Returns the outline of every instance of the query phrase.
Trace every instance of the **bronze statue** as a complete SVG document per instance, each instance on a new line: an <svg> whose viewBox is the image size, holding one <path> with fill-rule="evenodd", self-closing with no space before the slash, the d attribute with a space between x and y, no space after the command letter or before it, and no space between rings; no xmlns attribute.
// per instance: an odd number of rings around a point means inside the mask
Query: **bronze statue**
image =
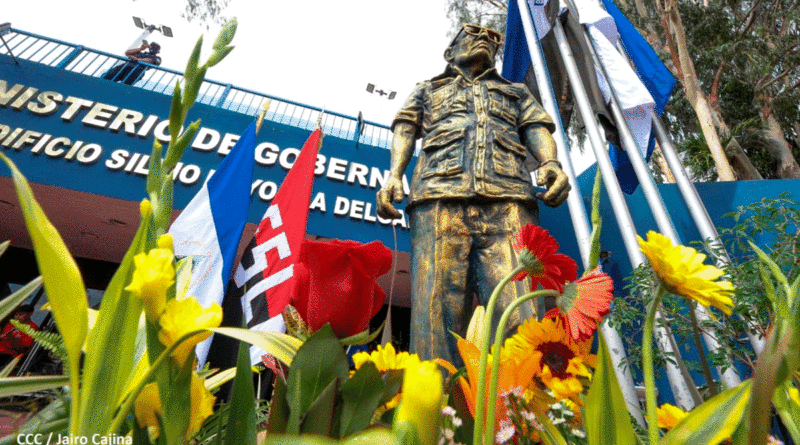
<svg viewBox="0 0 800 445"><path fill-rule="evenodd" d="M566 198L571 187L556 158L556 147L552 134L556 125L524 85L510 82L500 76L494 66L495 55L503 36L492 30L469 24L463 26L444 53L448 65L444 73L429 80L418 83L392 123L393 136L390 175L376 197L378 213L385 218L401 217L391 202L401 202L404 196L402 177L415 149L415 139L422 137L422 148L413 175L406 211L410 216L412 297L411 350L425 359L440 357L454 363L461 363L451 331L464 336L477 297L478 304L486 305L494 287L518 264L512 247L516 233L525 223L538 223L537 198L552 206L559 206ZM520 282L506 286L493 325L497 324L503 308L525 291ZM538 184L547 187L547 192L536 194L525 161L529 153L538 161ZM526 317L535 315L529 308Z"/></svg>

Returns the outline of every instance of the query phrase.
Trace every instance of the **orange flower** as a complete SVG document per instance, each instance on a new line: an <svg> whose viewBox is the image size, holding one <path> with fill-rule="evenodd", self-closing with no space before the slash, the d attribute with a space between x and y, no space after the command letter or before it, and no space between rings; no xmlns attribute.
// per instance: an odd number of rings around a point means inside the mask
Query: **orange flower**
<svg viewBox="0 0 800 445"><path fill-rule="evenodd" d="M558 318L564 325L571 338L576 341L582 341L592 337L603 317L609 313L610 303L613 298L613 280L598 267L578 280L566 285L562 294L557 300L557 306L546 313L544 317L553 318Z"/></svg>
<svg viewBox="0 0 800 445"><path fill-rule="evenodd" d="M569 257L563 254L557 253L559 246L557 242L545 229L533 224L527 224L520 229L514 247L519 255L519 261L526 269L515 276L515 280L520 281L529 275L531 279L531 289L535 290L540 283L544 289L552 289L562 293L564 283L577 279L577 264Z"/></svg>
<svg viewBox="0 0 800 445"><path fill-rule="evenodd" d="M563 325L552 319L544 319L540 322L531 319L518 328L517 334L507 339L502 352L510 356L536 358L538 370L537 375L545 386L550 389L557 400L572 399L575 403L580 404L579 394L583 392L584 387L581 378L592 378L587 366L596 367L596 355L590 354L591 344L589 340L578 342L572 341L566 332Z"/></svg>
<svg viewBox="0 0 800 445"><path fill-rule="evenodd" d="M525 389L539 370L539 356L535 353L522 356L506 356L501 353L498 382L498 395L495 400L495 431L497 431L501 422L507 419L506 408L501 395L518 388ZM480 361L480 351L476 345L457 336L457 346L466 367L468 380L460 376L459 383L464 393L470 413L474 418L479 390L477 386ZM488 377L483 398L488 401L489 393ZM489 355L489 368L493 357Z"/></svg>

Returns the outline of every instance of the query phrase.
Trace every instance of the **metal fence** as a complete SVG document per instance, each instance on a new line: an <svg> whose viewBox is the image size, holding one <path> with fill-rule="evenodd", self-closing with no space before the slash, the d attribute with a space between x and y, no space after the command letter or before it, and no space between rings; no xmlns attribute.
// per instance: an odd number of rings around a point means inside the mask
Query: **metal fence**
<svg viewBox="0 0 800 445"><path fill-rule="evenodd" d="M133 88L139 88L171 96L176 80L183 87L184 78L181 72L139 62L129 62L127 58L12 28L4 37L13 55L17 58L92 77L104 78L129 84ZM314 129L322 110L308 105L211 80L205 80L199 91L197 102L254 117L268 100L271 105L264 119L286 125L310 130ZM327 135L349 140L355 140L358 121L353 117L325 110L321 123L322 130ZM359 138L360 143L389 149L391 142L391 131L385 126L367 121ZM10 54L4 45L0 45L0 54Z"/></svg>

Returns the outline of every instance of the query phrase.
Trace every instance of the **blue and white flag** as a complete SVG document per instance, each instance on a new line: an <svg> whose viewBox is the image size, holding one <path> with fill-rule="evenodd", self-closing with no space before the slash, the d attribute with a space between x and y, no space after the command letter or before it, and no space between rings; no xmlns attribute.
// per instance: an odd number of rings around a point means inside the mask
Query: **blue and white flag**
<svg viewBox="0 0 800 445"><path fill-rule="evenodd" d="M206 308L215 303L221 305L247 218L254 166L255 134L255 121L245 131L211 176L174 222L168 232L173 235L175 256L192 258L192 275L187 294L196 297L201 305ZM197 345L196 351L200 367L204 364L211 342L211 338Z"/></svg>
<svg viewBox="0 0 800 445"><path fill-rule="evenodd" d="M623 113L639 148L647 159L652 152L654 143L650 125L650 110L655 109L660 115L670 96L675 80L646 41L613 4L610 0L603 0L606 10L591 2L575 2L574 10L568 10L562 2L552 15L572 14L577 17L580 24L586 26L599 57L611 78L611 82L623 109ZM510 0L503 75L514 82L533 78L526 73L530 70L530 59L515 0ZM638 181L628 158L624 151L612 144L609 153L621 187L626 193L633 193L638 185ZM610 127L603 120L604 115L610 115L605 105L591 99L593 95L601 94L607 104L609 99L609 87L596 66L598 74L593 85L583 79L593 109L598 116L609 141L617 139L616 134L609 133ZM549 20L556 19L548 16L548 4L559 0L528 0L539 38L544 39L550 31ZM635 73L622 55L617 52L615 45L618 39L622 41L628 55L635 65ZM575 45L571 45L577 63L588 59L585 54L576 54L580 49ZM556 89L560 101L570 95L566 92L557 90L565 87L558 85ZM551 77L566 77L562 74L553 73L561 67L549 67ZM584 74L592 68L581 67L580 71ZM559 107L563 108L565 104L559 102ZM567 110L571 109L571 105L566 104Z"/></svg>

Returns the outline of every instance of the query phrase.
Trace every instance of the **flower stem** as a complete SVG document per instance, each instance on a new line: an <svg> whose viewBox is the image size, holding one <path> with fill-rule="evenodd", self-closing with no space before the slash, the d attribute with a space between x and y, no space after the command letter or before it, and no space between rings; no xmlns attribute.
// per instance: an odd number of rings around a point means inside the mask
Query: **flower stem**
<svg viewBox="0 0 800 445"><path fill-rule="evenodd" d="M717 385L712 376L701 338L698 320L695 311L698 303L690 301L689 304L689 311L692 328L693 339L697 350L701 365L702 372L706 381L710 397L714 397L718 394Z"/></svg>
<svg viewBox="0 0 800 445"><path fill-rule="evenodd" d="M190 332L180 338L172 345L164 350L130 391L119 411L113 420L105 436L109 436L117 432L121 426L141 390L148 382L155 372L172 352L183 342L193 336L206 331L205 329ZM141 359L147 359L144 355Z"/></svg>
<svg viewBox="0 0 800 445"><path fill-rule="evenodd" d="M473 442L481 443L484 431L484 423L486 374L492 322L495 304L500 294L509 281L525 268L523 266L519 266L501 280L493 291L488 302L485 310L483 335L479 347L481 352L478 376L477 388L479 392L476 396L476 406L475 419L473 433ZM493 437L492 433L489 437Z"/></svg>
<svg viewBox="0 0 800 445"><path fill-rule="evenodd" d="M495 334L494 344L492 349L493 357L492 367L490 377L490 387L488 396L488 400L491 401L486 408L486 423L488 427L493 427L495 416L495 401L497 397L497 390L499 378L500 359L499 352L506 326L511 315L515 309L525 302L534 298L548 296L553 296L557 297L560 294L554 290L546 290L546 289L528 293L514 300L505 310L502 315ZM486 435L484 442L485 445L491 445L493 441L493 435Z"/></svg>
<svg viewBox="0 0 800 445"><path fill-rule="evenodd" d="M655 316L661 300L665 292L663 285L659 284L655 296L648 306L643 335L643 344L642 348L643 368L646 396L646 407L648 427L649 444L657 444L660 436L657 424L657 407L655 389L655 381L653 363L653 344Z"/></svg>

